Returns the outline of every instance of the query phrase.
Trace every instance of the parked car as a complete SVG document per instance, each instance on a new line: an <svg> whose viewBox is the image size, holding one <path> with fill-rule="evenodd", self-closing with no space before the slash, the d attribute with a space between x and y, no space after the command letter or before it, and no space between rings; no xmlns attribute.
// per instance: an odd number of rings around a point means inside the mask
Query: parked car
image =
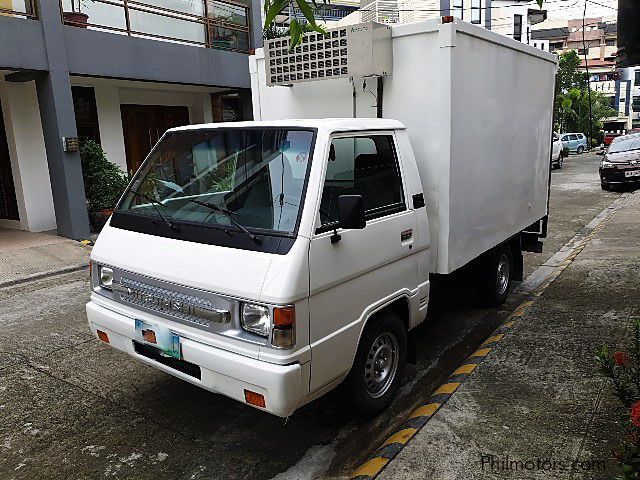
<svg viewBox="0 0 640 480"><path fill-rule="evenodd" d="M551 158L551 168L562 168L563 164L564 153L564 149L563 144L558 134L554 132L553 135L552 151Z"/></svg>
<svg viewBox="0 0 640 480"><path fill-rule="evenodd" d="M599 170L601 181L602 190L609 190L614 186L624 185L628 184L635 185L640 185L640 133L636 133L618 137L614 139L601 163Z"/></svg>
<svg viewBox="0 0 640 480"><path fill-rule="evenodd" d="M566 133L561 135L561 140L564 148L568 148L569 152L574 152L580 154L587 150L587 140L586 136L582 133Z"/></svg>

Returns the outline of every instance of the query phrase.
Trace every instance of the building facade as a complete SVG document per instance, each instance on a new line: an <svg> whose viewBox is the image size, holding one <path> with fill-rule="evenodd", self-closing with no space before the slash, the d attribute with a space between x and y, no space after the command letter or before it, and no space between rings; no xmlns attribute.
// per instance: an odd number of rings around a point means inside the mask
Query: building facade
<svg viewBox="0 0 640 480"><path fill-rule="evenodd" d="M621 69L616 68L618 46L616 18L586 18L583 25L583 20L579 19L557 22L552 26L542 24L532 31L530 45L559 55L565 52L575 50L581 58L580 70L586 71L588 66L590 88L603 94L609 99L609 104L616 111L616 115L604 120L604 131L620 133L633 128L640 128L640 67L628 67Z"/></svg>
<svg viewBox="0 0 640 480"><path fill-rule="evenodd" d="M453 16L467 22L479 25L485 28L526 43L528 42L532 26L546 19L546 11L539 9L533 0L362 0L360 9L342 20L341 25L370 21L375 21L385 23L410 23L427 19L434 19L443 16Z"/></svg>
<svg viewBox="0 0 640 480"><path fill-rule="evenodd" d="M74 139L92 139L101 144L108 158L127 172L135 171L152 146L167 128L190 123L237 120L251 117L250 87L247 54L262 43L259 2L246 3L242 0L154 0L117 2L99 0L0 0L0 164L0 228L15 228L32 231L57 230L58 234L72 238L87 238L89 229L80 159Z"/></svg>

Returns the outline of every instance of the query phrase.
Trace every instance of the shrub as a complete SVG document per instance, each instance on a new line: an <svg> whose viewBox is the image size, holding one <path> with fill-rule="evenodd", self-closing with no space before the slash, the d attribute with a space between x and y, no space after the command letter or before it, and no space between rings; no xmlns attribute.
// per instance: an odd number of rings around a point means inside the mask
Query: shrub
<svg viewBox="0 0 640 480"><path fill-rule="evenodd" d="M129 182L128 175L124 172L115 164L109 161L106 156L100 145L91 140L87 140L82 143L80 150L80 154L82 165L85 194L88 206L89 212L97 212L103 210L113 209L122 195Z"/></svg>
<svg viewBox="0 0 640 480"><path fill-rule="evenodd" d="M633 340L628 352L621 350L611 352L608 346L603 346L598 353L596 358L603 374L610 379L615 393L621 405L620 410L621 417L626 430L626 434L619 448L612 453L622 466L622 475L618 478L626 480L635 479L640 479L640 319L633 321Z"/></svg>

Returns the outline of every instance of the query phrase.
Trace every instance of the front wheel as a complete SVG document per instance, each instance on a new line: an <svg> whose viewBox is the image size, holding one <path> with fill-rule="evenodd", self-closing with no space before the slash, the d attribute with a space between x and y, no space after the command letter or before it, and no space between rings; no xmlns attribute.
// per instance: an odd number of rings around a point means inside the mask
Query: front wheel
<svg viewBox="0 0 640 480"><path fill-rule="evenodd" d="M483 305L490 307L499 306L505 302L511 288L513 268L513 256L510 247L506 245L497 248L487 254L487 256L480 266L481 270L480 275L481 279L478 284L480 292L480 299Z"/></svg>
<svg viewBox="0 0 640 480"><path fill-rule="evenodd" d="M609 191L611 190L611 188L610 184L605 183L601 183L601 186L602 190Z"/></svg>
<svg viewBox="0 0 640 480"><path fill-rule="evenodd" d="M366 417L372 417L387 408L400 384L406 363L407 351L407 332L400 318L397 314L390 312L381 315L366 326L360 341L353 366L345 381L347 393L357 412Z"/></svg>

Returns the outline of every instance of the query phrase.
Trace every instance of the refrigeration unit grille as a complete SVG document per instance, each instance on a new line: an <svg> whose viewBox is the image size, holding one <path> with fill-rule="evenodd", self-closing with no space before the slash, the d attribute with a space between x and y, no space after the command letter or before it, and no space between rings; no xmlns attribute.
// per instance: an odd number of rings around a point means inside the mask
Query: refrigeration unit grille
<svg viewBox="0 0 640 480"><path fill-rule="evenodd" d="M390 59L379 59L375 54L374 43L377 47L380 39L388 38L388 48L381 47L384 56L388 51L390 56L391 35L388 26L370 23L338 28L329 30L325 33L308 33L303 36L302 43L292 50L290 48L290 38L284 37L265 41L265 64L267 85L288 85L296 83L343 77L384 74L388 74L391 68Z"/></svg>
<svg viewBox="0 0 640 480"><path fill-rule="evenodd" d="M285 84L320 79L327 77L349 76L348 57L347 28L336 30L330 31L325 34L315 33L304 35L301 45L290 51L290 38L285 38L273 40L265 47L269 54L268 63L268 84L274 85L279 84Z"/></svg>

